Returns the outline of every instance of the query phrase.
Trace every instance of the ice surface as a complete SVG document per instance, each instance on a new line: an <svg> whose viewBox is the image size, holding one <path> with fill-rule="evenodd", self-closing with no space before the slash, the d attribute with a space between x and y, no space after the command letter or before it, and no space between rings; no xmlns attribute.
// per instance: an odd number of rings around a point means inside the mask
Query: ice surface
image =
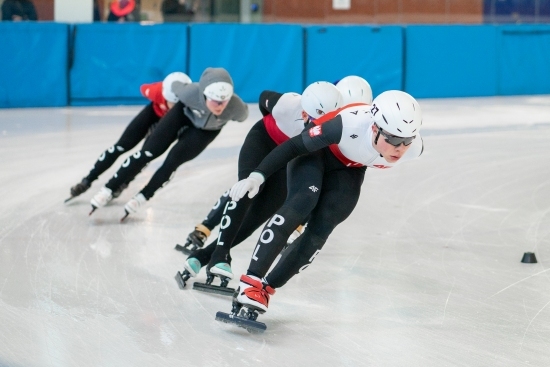
<svg viewBox="0 0 550 367"><path fill-rule="evenodd" d="M174 277L185 257L174 249L206 214L219 195L236 180L237 153L247 131L260 116L255 106L246 123L230 123L200 157L180 167L175 176L141 211L120 224L124 203L140 190L163 159L150 164L117 201L88 217L90 199L116 170L122 158L83 195L64 206L70 188L85 175L101 152L114 143L140 107L120 107L0 110L0 366L241 366L550 366L550 96L419 100L424 112L423 132L425 148L422 158L387 171L368 170L360 201L351 217L337 228L312 266L274 294L268 312L259 318L269 329L262 335L252 335L240 328L214 321L216 311L230 312L229 298L176 287ZM255 238L251 238L232 251L234 272L237 276L246 270ZM534 250L540 263L523 265L520 261L524 252Z"/></svg>

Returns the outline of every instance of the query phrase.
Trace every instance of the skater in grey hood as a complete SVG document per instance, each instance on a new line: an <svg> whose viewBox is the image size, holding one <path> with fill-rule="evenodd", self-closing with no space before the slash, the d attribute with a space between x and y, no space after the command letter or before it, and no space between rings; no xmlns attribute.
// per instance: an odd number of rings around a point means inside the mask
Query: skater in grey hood
<svg viewBox="0 0 550 367"><path fill-rule="evenodd" d="M207 130L220 130L229 120L240 121L244 121L248 115L248 108L238 95L233 92L233 80L227 71L222 68L207 68L203 73L198 83L186 84L177 81L172 84L172 90L184 106L184 113L191 121L195 127Z"/></svg>
<svg viewBox="0 0 550 367"><path fill-rule="evenodd" d="M148 163L161 155L176 141L167 156L163 164L155 173L147 185L125 205L126 216L131 213L135 213L148 200L154 195L157 190L167 183L173 174L180 165L195 158L213 141L227 122L231 120L242 122L248 117L248 107L234 91L233 82L228 72L222 68L206 68L203 73L198 83L187 84L176 81L171 84L172 91L179 101L173 107L160 121L146 141L140 151L135 153L124 162L117 172L109 181L91 200L93 210L106 204L113 198L113 192L132 181L135 177Z"/></svg>

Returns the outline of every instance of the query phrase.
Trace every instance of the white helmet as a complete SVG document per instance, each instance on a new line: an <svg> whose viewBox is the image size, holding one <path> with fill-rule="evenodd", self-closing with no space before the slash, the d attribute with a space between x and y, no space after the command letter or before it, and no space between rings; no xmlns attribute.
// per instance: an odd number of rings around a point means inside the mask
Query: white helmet
<svg viewBox="0 0 550 367"><path fill-rule="evenodd" d="M371 112L375 123L382 129L390 134L402 137L411 137L417 134L422 124L422 115L420 107L418 103L412 96L405 92L395 90L391 90L382 93L375 98L372 104Z"/></svg>
<svg viewBox="0 0 550 367"><path fill-rule="evenodd" d="M230 99L233 93L233 87L230 83L224 82L215 82L208 85L204 90L204 95L208 98L215 101L222 102Z"/></svg>
<svg viewBox="0 0 550 367"><path fill-rule="evenodd" d="M343 101L341 93L334 84L324 81L319 81L311 84L303 91L301 99L301 104L304 111L313 118L316 119L327 113L337 109L343 106Z"/></svg>
<svg viewBox="0 0 550 367"><path fill-rule="evenodd" d="M338 82L336 86L340 91L342 95L343 99L343 104L346 105L353 103L365 103L371 105L373 99L372 90L369 84L366 80L361 77L353 75L345 77Z"/></svg>
<svg viewBox="0 0 550 367"><path fill-rule="evenodd" d="M184 73L180 72L174 72L166 76L162 84L162 95L166 101L174 103L178 102L177 96L173 93L172 88L172 82L178 81L187 84L193 83L189 76Z"/></svg>

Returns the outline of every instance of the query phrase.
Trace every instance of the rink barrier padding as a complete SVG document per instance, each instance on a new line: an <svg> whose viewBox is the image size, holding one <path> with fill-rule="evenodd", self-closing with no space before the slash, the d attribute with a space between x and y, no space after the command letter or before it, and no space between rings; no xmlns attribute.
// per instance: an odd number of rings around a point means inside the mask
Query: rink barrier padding
<svg viewBox="0 0 550 367"><path fill-rule="evenodd" d="M0 22L0 107L53 107L66 106L68 102L68 92L67 88L68 76L68 45L69 25L50 22Z"/></svg>
<svg viewBox="0 0 550 367"><path fill-rule="evenodd" d="M288 92L292 91L300 93L303 89L304 57L303 31L301 25L259 24L190 24L189 76L196 81L207 66L222 67L228 70L233 79L235 92L246 102L257 102L260 92L267 89L283 92Z"/></svg>
<svg viewBox="0 0 550 367"><path fill-rule="evenodd" d="M305 69L306 79L306 86L315 81L322 80L332 82L336 81L348 75L357 75L366 79L371 86L374 96L386 90L403 88L404 53L403 48L403 28L399 26L373 26L351 25L338 26L305 26L306 60Z"/></svg>
<svg viewBox="0 0 550 367"><path fill-rule="evenodd" d="M407 26L405 36L405 66L406 72L404 89L409 93L418 98L462 97L473 96L493 96L497 94L497 69L498 61L497 38L497 27L489 25L464 26L460 25L421 26Z"/></svg>
<svg viewBox="0 0 550 367"><path fill-rule="evenodd" d="M72 67L70 71L70 105L125 104L129 103L140 104L145 102L140 93L140 85L160 81L168 74L175 71L187 71L188 39L187 37L188 27L186 23L153 24L143 25L136 23L95 23L91 24L78 24L74 26Z"/></svg>
<svg viewBox="0 0 550 367"><path fill-rule="evenodd" d="M235 89L245 102L257 103L259 93L265 89L300 92L311 82L317 80L335 81L349 74L362 75L371 84L375 96L384 90L402 89L419 98L464 97L506 95L550 94L550 25L459 25L367 26L363 25L309 26L286 24L200 24L172 23L148 25L133 23L66 24L49 22L0 22L0 108L27 107L56 107L74 105L145 104L146 100L139 93L140 84L162 80L170 72L179 70L187 73L196 81L206 66L220 66L228 69L235 81Z"/></svg>
<svg viewBox="0 0 550 367"><path fill-rule="evenodd" d="M498 48L500 54L498 68L498 95L511 95L550 94L550 25L514 25L498 27Z"/></svg>

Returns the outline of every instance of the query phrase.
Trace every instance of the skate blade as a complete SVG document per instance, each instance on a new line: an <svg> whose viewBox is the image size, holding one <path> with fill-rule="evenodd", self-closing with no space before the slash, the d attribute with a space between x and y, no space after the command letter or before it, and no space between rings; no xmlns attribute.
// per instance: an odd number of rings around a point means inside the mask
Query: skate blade
<svg viewBox="0 0 550 367"><path fill-rule="evenodd" d="M125 214L120 220L120 222L122 222L128 217L130 213L129 212L125 210Z"/></svg>
<svg viewBox="0 0 550 367"><path fill-rule="evenodd" d="M193 289L196 290L204 292L218 294L226 296L231 296L234 294L235 290L234 288L225 287L205 284L206 283L199 283L195 282L193 285Z"/></svg>
<svg viewBox="0 0 550 367"><path fill-rule="evenodd" d="M186 280L185 282L184 277L182 273L178 271L178 272L175 277L176 280L180 289L184 290L186 285Z"/></svg>
<svg viewBox="0 0 550 367"><path fill-rule="evenodd" d="M191 250L190 250L186 247L182 246L178 244L177 243L174 249L181 252L186 255L190 255L191 254Z"/></svg>
<svg viewBox="0 0 550 367"><path fill-rule="evenodd" d="M240 316L229 314L220 311L216 313L216 320L220 321L225 323L234 324L245 329L251 333L260 333L264 332L267 328L264 323L247 319Z"/></svg>
<svg viewBox="0 0 550 367"><path fill-rule="evenodd" d="M93 204L92 207L92 209L89 214L89 216L91 216L97 208L97 206L96 208Z"/></svg>
<svg viewBox="0 0 550 367"><path fill-rule="evenodd" d="M70 201L71 200L77 196L72 196L64 200L64 203L66 203Z"/></svg>

